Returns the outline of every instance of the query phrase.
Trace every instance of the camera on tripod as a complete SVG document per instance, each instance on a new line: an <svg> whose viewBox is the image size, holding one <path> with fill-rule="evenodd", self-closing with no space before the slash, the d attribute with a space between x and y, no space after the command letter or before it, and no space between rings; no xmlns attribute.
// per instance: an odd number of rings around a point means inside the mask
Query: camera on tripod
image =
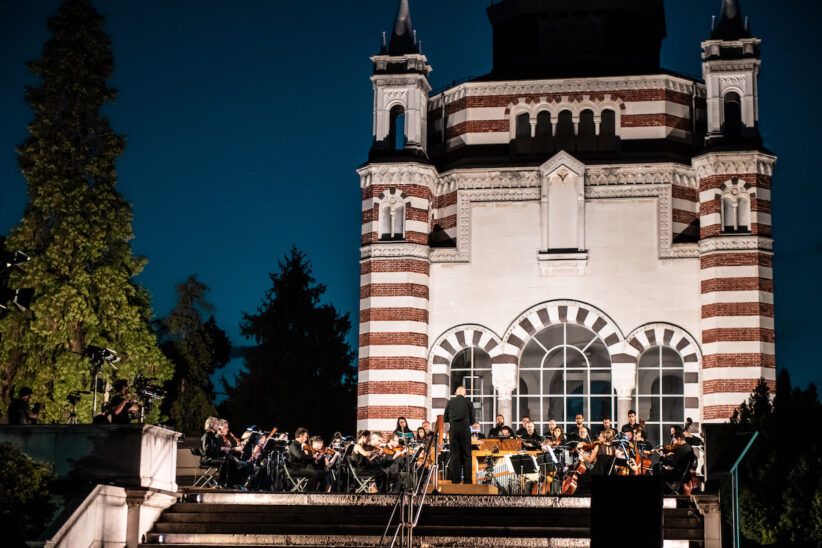
<svg viewBox="0 0 822 548"><path fill-rule="evenodd" d="M81 392L79 391L74 391L69 393L66 397L66 398L70 405L75 406L81 399Z"/></svg>
<svg viewBox="0 0 822 548"><path fill-rule="evenodd" d="M141 399L146 400L160 399L166 396L166 390L160 386L156 385L151 382L156 380L156 378L149 378L142 375L138 375L133 382L133 387Z"/></svg>

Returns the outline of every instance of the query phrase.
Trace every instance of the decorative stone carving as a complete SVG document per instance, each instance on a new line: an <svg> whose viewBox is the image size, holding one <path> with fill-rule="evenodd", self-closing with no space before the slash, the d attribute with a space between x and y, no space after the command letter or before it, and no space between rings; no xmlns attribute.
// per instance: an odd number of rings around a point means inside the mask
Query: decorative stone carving
<svg viewBox="0 0 822 548"><path fill-rule="evenodd" d="M372 258L390 258L407 257L425 259L429 259L429 249L428 245L408 243L375 243L370 245L364 246L360 250L361 260Z"/></svg>
<svg viewBox="0 0 822 548"><path fill-rule="evenodd" d="M750 152L710 152L694 158L692 163L697 174L700 179L715 175L725 174L729 175L750 174L758 174L772 176L777 157L757 151Z"/></svg>

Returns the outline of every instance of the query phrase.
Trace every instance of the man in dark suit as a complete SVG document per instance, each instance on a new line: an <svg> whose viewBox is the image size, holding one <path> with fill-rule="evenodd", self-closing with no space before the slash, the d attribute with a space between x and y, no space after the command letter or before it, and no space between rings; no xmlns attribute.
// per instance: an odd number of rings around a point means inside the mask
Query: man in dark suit
<svg viewBox="0 0 822 548"><path fill-rule="evenodd" d="M465 397L465 387L461 386L456 389L455 395L447 403L444 414L444 420L450 424L449 434L451 455L450 460L451 476L452 483L457 484L462 482L471 483L471 426L475 421L475 412L472 402Z"/></svg>

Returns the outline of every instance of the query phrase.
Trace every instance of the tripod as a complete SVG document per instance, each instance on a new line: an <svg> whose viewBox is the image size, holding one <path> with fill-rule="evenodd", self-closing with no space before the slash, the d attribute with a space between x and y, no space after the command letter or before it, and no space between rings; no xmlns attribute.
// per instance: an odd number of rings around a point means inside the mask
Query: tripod
<svg viewBox="0 0 822 548"><path fill-rule="evenodd" d="M76 412L76 407L77 399L69 398L70 406L69 416L65 424L72 424L76 425L78 422Z"/></svg>

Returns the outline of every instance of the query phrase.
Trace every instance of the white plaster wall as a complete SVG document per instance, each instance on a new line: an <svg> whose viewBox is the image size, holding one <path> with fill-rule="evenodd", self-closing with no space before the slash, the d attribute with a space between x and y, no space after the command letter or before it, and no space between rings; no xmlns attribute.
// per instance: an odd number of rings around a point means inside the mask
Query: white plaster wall
<svg viewBox="0 0 822 548"><path fill-rule="evenodd" d="M659 260L658 253L657 198L586 200L586 245L589 255L585 274L540 277L537 258L540 245L539 202L471 203L471 262L466 264L435 263L431 265L430 290L430 340L434 341L444 331L458 324L476 323L487 327L502 337L511 322L524 310L541 302L558 299L580 300L600 309L615 321L623 336L640 325L658 321L674 323L686 330L699 340L700 302L699 260L695 259Z"/></svg>

